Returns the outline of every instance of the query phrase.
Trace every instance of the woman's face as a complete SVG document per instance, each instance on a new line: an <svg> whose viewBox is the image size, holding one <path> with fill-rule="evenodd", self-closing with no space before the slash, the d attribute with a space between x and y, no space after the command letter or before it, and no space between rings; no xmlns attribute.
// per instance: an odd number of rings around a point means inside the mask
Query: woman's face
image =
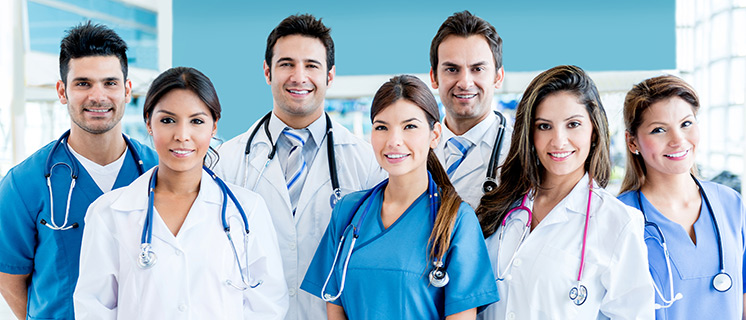
<svg viewBox="0 0 746 320"><path fill-rule="evenodd" d="M544 169L542 180L547 181L558 179L580 179L585 172L584 166L590 152L592 142L593 128L592 122L585 106L578 102L578 98L575 94L565 91L561 91L547 96L537 107L533 126L533 141L537 156Z"/></svg>
<svg viewBox="0 0 746 320"><path fill-rule="evenodd" d="M217 129L217 122L213 120L209 109L203 101L192 91L181 89L176 89L165 94L155 106L149 117L147 124L148 130L152 135L155 148L159 156L159 167L161 171L187 172L194 170L201 170L204 157L209 149L210 141Z"/></svg>
<svg viewBox="0 0 746 320"><path fill-rule="evenodd" d="M400 99L378 113L373 120L373 130L371 134L371 142L379 165L388 172L391 178L405 176L426 170L427 157L430 149L437 146L440 136L440 124L436 123L432 131L430 130L425 112L415 104L405 99Z"/></svg>
<svg viewBox="0 0 746 320"><path fill-rule="evenodd" d="M628 138L628 146L631 152L639 151L644 161L648 175L688 174L695 163L695 151L699 141L699 130L697 122L692 106L684 100L678 97L672 97L653 104L642 113L642 122L638 129L635 137Z"/></svg>

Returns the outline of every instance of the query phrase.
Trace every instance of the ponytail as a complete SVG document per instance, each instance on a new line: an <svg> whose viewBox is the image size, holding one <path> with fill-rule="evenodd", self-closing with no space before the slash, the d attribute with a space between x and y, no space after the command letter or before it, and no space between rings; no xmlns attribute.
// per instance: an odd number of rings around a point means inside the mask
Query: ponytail
<svg viewBox="0 0 746 320"><path fill-rule="evenodd" d="M431 174L434 181L440 190L440 205L429 240L430 247L429 260L437 259L442 261L445 254L448 250L451 242L451 237L462 199L457 193L448 176L434 152L431 148L428 153L427 168Z"/></svg>

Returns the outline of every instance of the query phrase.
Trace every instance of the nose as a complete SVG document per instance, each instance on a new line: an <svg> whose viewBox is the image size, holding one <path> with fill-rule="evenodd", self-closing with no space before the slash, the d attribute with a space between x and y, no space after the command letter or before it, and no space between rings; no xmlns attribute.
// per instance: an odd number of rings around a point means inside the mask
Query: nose
<svg viewBox="0 0 746 320"><path fill-rule="evenodd" d="M387 141L387 146L392 147L397 147L402 145L402 134L401 130L398 130L394 129L389 131L389 133Z"/></svg>
<svg viewBox="0 0 746 320"><path fill-rule="evenodd" d="M567 137L567 132L562 128L558 128L554 130L553 129L552 143L552 147L560 149L566 145L568 140Z"/></svg>
<svg viewBox="0 0 746 320"><path fill-rule="evenodd" d="M88 98L90 101L97 102L104 102L106 99L106 95L102 84L93 84L91 88L88 92L89 93Z"/></svg>
<svg viewBox="0 0 746 320"><path fill-rule="evenodd" d="M457 85L459 89L464 90L466 90L472 87L474 83L474 79L470 72L466 71L463 72L462 71L457 84Z"/></svg>
<svg viewBox="0 0 746 320"><path fill-rule="evenodd" d="M305 68L301 65L297 65L292 71L290 80L293 82L298 83L304 83L306 80L306 73Z"/></svg>
<svg viewBox="0 0 746 320"><path fill-rule="evenodd" d="M681 145L682 143L685 139L685 133L679 128L675 128L669 131L670 135L669 146L675 147Z"/></svg>
<svg viewBox="0 0 746 320"><path fill-rule="evenodd" d="M176 126L174 134L174 138L177 142L178 141L182 142L190 140L190 126L188 122L181 122L176 125Z"/></svg>

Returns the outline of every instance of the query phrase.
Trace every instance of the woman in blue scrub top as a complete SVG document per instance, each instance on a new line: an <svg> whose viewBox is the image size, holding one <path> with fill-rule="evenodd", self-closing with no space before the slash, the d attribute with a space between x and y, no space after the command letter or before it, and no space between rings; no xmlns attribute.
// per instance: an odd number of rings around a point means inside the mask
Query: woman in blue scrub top
<svg viewBox="0 0 746 320"><path fill-rule="evenodd" d="M742 265L744 253L744 218L746 210L738 193L727 187L711 182L697 180L695 156L699 142L699 130L697 116L699 105L697 94L689 84L674 76L667 75L647 79L636 85L627 94L623 110L626 129L627 151L627 169L619 198L628 205L640 209L648 222L645 234L651 273L657 287L656 302L658 319L741 319L744 305ZM670 265L664 254L661 236L664 237L670 258Z"/></svg>
<svg viewBox="0 0 746 320"><path fill-rule="evenodd" d="M480 314L480 319L653 319L653 287L647 268L646 250L643 238L643 219L639 212L625 205L604 189L610 177L609 136L606 116L596 86L586 72L575 66L558 66L539 74L528 86L517 108L515 125L509 155L501 171L500 184L497 189L484 195L477 210L497 278L500 301L491 305Z"/></svg>
<svg viewBox="0 0 746 320"><path fill-rule="evenodd" d="M329 319L475 319L476 308L496 301L498 297L486 250L474 211L456 193L432 149L437 146L441 133L437 103L426 85L414 76L404 75L392 78L377 91L371 106L372 133L371 140L377 160L390 177L372 190L354 193L344 197L333 210L332 217L300 288L326 300ZM449 281L437 281L447 273ZM343 235L342 247L338 249Z"/></svg>

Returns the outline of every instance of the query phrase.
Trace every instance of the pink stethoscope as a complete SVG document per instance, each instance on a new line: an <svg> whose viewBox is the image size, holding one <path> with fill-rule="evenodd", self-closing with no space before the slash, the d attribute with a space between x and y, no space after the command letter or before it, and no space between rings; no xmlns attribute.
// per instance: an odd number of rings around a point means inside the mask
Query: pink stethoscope
<svg viewBox="0 0 746 320"><path fill-rule="evenodd" d="M525 194L520 205L510 210L503 219L502 226L498 235L498 245L496 262L497 270L497 274L496 281L504 281L506 274L511 267L516 257L518 251L529 233L532 219L532 211L525 204L529 194ZM525 210L528 214L528 219L518 243L504 271L500 273L500 263L499 265L500 249L502 248L504 231L506 228L506 223L511 214L519 210ZM581 279L584 263L587 235L590 213L592 186L589 186L589 190L582 245L580 265L577 278L577 283L569 290L569 298L575 304L579 306L583 304L587 298L587 288L581 284Z"/></svg>

